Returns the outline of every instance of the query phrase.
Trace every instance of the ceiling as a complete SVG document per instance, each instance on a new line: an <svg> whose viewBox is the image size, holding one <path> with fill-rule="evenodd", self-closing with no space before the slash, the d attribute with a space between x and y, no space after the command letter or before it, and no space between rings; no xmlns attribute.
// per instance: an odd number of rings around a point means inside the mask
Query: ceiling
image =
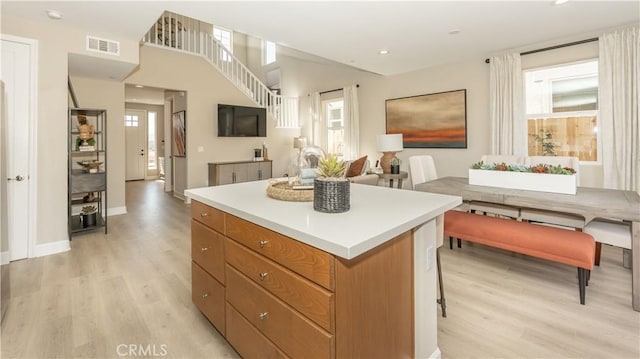
<svg viewBox="0 0 640 359"><path fill-rule="evenodd" d="M44 21L53 21L91 33L99 32L139 40L165 9L203 21L278 43L308 53L381 75L397 74L446 63L460 62L524 46L601 31L612 27L640 22L640 1L570 1L561 5L554 5L549 1L429 1L415 2L383 1L371 2L359 1L343 2L329 1L315 2L177 1L10 1L2 0L2 13ZM59 10L64 17L60 20L49 20L44 12L48 9ZM390 52L386 55L379 55L378 51L384 49ZM458 34L448 34L453 30L459 30Z"/></svg>

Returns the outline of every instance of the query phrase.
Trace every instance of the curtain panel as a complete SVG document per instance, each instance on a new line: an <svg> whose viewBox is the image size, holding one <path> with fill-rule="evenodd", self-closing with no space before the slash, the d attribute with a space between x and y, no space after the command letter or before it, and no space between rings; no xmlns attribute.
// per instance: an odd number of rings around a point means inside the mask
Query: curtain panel
<svg viewBox="0 0 640 359"><path fill-rule="evenodd" d="M312 135L311 143L310 144L318 146L324 149L327 147L327 143L326 124L322 116L320 94L319 92L315 92L310 95L310 105L309 109L311 121Z"/></svg>
<svg viewBox="0 0 640 359"><path fill-rule="evenodd" d="M640 191L640 144L639 97L638 84L640 80L640 26L636 26L602 35L599 39L599 101L600 133L602 144L602 158L605 188Z"/></svg>
<svg viewBox="0 0 640 359"><path fill-rule="evenodd" d="M359 145L359 108L357 90L356 85L346 86L343 90L344 106L344 140L345 146L343 156L346 159L353 160L357 159L360 154Z"/></svg>
<svg viewBox="0 0 640 359"><path fill-rule="evenodd" d="M490 90L491 146L492 154L509 155L526 155L526 125L524 119L523 92L521 62L520 55L516 53L495 56L490 58Z"/></svg>

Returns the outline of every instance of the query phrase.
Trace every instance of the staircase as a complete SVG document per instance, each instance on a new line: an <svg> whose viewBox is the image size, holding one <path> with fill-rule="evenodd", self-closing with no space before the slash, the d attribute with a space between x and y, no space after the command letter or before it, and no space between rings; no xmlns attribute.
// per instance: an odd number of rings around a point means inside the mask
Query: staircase
<svg viewBox="0 0 640 359"><path fill-rule="evenodd" d="M276 94L265 85L242 63L218 41L213 36L213 26L209 24L177 14L166 11L163 14L142 39L144 45L159 47L201 56L214 66L238 88L250 98L257 106L265 108L272 119L276 120L276 128L299 128L298 113L298 98L292 97L286 97Z"/></svg>

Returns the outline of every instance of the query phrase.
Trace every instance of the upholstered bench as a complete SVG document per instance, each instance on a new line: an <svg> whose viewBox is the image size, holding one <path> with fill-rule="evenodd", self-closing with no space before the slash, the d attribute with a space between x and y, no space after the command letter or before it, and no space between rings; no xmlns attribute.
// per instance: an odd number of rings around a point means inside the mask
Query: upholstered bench
<svg viewBox="0 0 640 359"><path fill-rule="evenodd" d="M592 236L586 233L553 227L537 225L503 218L492 217L457 211L449 211L445 213L444 235L527 255L577 267L578 271L580 300L581 305L585 303L585 291L590 271L593 267L595 255L595 242Z"/></svg>

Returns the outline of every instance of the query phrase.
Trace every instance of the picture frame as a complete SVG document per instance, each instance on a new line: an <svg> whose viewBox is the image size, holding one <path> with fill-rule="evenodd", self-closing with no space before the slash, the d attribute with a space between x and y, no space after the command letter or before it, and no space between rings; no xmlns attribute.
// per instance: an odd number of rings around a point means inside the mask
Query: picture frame
<svg viewBox="0 0 640 359"><path fill-rule="evenodd" d="M186 157L186 111L183 110L173 113L172 118L173 133L172 140L172 155L176 157Z"/></svg>
<svg viewBox="0 0 640 359"><path fill-rule="evenodd" d="M407 97L385 100L386 126L386 134L392 134L402 133L403 137L403 148L467 148L466 89Z"/></svg>

